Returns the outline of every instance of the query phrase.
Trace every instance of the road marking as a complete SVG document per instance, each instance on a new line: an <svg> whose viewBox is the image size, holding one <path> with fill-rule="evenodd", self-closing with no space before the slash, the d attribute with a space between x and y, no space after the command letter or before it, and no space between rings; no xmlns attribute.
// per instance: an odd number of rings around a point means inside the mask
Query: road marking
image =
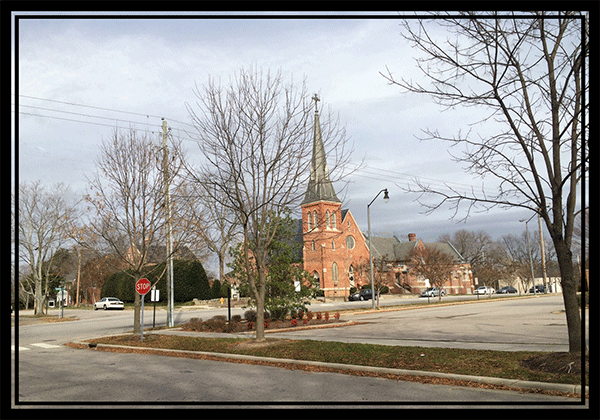
<svg viewBox="0 0 600 420"><path fill-rule="evenodd" d="M56 348L58 348L62 346L50 344L44 343L33 343L31 345L47 349Z"/></svg>
<svg viewBox="0 0 600 420"><path fill-rule="evenodd" d="M58 345L44 343L32 343L31 346L34 346L46 349L59 348L62 346ZM19 346L18 349L20 351L25 351L32 350L28 347L25 347ZM15 351L15 345L11 345L11 351Z"/></svg>
<svg viewBox="0 0 600 420"><path fill-rule="evenodd" d="M30 350L29 348L19 346L19 351L23 351ZM11 351L15 351L15 346L13 345L11 345Z"/></svg>

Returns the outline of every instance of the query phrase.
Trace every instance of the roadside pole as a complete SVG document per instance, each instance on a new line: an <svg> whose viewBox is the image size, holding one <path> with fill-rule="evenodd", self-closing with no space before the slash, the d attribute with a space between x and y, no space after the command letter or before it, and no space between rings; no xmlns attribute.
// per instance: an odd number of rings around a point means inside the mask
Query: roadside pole
<svg viewBox="0 0 600 420"><path fill-rule="evenodd" d="M228 321L230 324L231 320L231 302L230 304L231 296L231 285L229 285L227 289L228 310Z"/></svg>
<svg viewBox="0 0 600 420"><path fill-rule="evenodd" d="M142 300L141 305L141 321L140 326L141 336L141 340L143 343L143 336L144 314L144 300L145 296L150 290L151 284L149 280L145 278L142 278L137 281L135 285L135 289L138 294L141 295Z"/></svg>
<svg viewBox="0 0 600 420"><path fill-rule="evenodd" d="M142 295L141 298L142 298L141 307L141 326L140 324L141 330L141 342L143 342L143 335L144 317L144 305L145 295Z"/></svg>

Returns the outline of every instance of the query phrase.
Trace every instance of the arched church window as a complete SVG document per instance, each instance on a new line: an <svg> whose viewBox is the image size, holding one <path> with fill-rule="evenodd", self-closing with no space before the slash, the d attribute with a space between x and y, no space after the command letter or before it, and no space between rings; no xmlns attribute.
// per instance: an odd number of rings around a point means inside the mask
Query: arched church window
<svg viewBox="0 0 600 420"><path fill-rule="evenodd" d="M350 286L355 286L355 284L354 269L352 265L349 268L349 280Z"/></svg>
<svg viewBox="0 0 600 420"><path fill-rule="evenodd" d="M318 223L317 211L315 210L313 213L313 224L314 228L318 228L319 224Z"/></svg>
<svg viewBox="0 0 600 420"><path fill-rule="evenodd" d="M336 263L334 262L332 265L332 279L334 283L337 283L338 281L338 267Z"/></svg>
<svg viewBox="0 0 600 420"><path fill-rule="evenodd" d="M315 251L316 249L316 244L314 240L312 242L312 251Z"/></svg>
<svg viewBox="0 0 600 420"><path fill-rule="evenodd" d="M336 215L336 214L334 211L331 216L331 220L332 226L335 230L337 228Z"/></svg>
<svg viewBox="0 0 600 420"><path fill-rule="evenodd" d="M312 224L311 221L312 217L311 213L309 212L307 216L307 229L309 232L312 228Z"/></svg>
<svg viewBox="0 0 600 420"><path fill-rule="evenodd" d="M332 250L335 250L335 242L333 239L331 244L332 246Z"/></svg>
<svg viewBox="0 0 600 420"><path fill-rule="evenodd" d="M330 228L331 227L330 222L330 213L328 209L326 212L326 228Z"/></svg>

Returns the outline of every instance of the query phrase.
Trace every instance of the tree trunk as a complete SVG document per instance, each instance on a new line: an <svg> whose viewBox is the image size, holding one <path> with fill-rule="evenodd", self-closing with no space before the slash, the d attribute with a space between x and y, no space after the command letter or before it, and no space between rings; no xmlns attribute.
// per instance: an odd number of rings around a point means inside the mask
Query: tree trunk
<svg viewBox="0 0 600 420"><path fill-rule="evenodd" d="M577 300L577 281L574 275L572 252L563 241L555 240L554 243L561 274L561 283L567 323L569 343L569 352L576 353L581 352L582 346L581 323L581 318L579 306ZM585 309L582 301L582 303L582 314Z"/></svg>
<svg viewBox="0 0 600 420"><path fill-rule="evenodd" d="M43 314L43 307L44 299L42 287L42 282L41 278L35 280L35 285L34 308L34 314L37 315Z"/></svg>
<svg viewBox="0 0 600 420"><path fill-rule="evenodd" d="M265 288L264 286L266 282L266 275L263 270L259 268L259 283L256 288L258 292L256 296L257 308L256 331L256 340L261 341L265 339L264 316L264 301L265 293L264 295Z"/></svg>

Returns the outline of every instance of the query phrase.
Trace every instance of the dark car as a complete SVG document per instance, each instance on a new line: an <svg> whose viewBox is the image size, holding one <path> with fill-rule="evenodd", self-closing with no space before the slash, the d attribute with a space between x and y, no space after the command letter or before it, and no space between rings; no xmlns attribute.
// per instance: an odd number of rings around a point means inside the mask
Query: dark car
<svg viewBox="0 0 600 420"><path fill-rule="evenodd" d="M535 288L535 293L544 293L545 291L545 289L543 285L536 285ZM534 289L533 287L529 289L529 293L534 293Z"/></svg>
<svg viewBox="0 0 600 420"><path fill-rule="evenodd" d="M514 287L510 286L505 286L499 289L498 289L497 293L502 294L517 293L518 291Z"/></svg>
<svg viewBox="0 0 600 420"><path fill-rule="evenodd" d="M372 293L371 289L366 289L351 295L350 294L349 299L350 301L354 301L358 300L361 301L368 300L372 299ZM377 297L377 292L375 292L375 297Z"/></svg>

